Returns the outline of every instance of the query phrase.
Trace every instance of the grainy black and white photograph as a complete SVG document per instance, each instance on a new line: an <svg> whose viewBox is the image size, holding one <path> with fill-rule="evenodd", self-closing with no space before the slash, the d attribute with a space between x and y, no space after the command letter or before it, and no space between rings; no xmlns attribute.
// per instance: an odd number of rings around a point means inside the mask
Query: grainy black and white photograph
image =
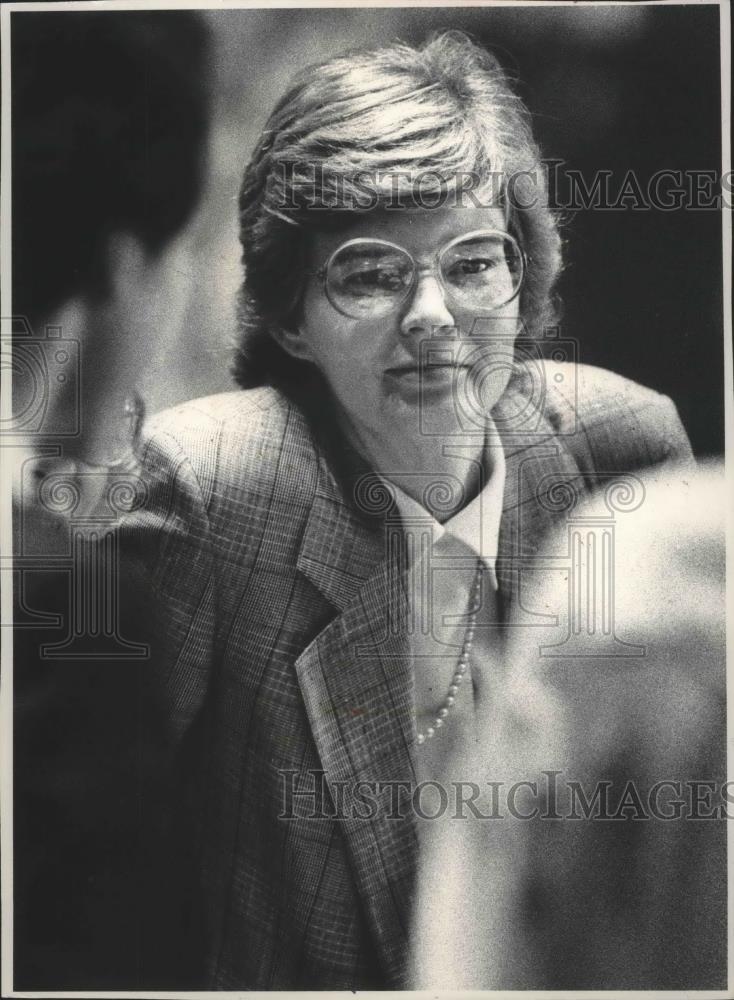
<svg viewBox="0 0 734 1000"><path fill-rule="evenodd" d="M734 802L727 761L726 553L733 480L725 474L725 428L732 432L729 4L711 3L262 4L6 3L2 26L2 702L2 995L109 996L259 991L410 991L589 996L601 991L729 997L728 833Z"/></svg>

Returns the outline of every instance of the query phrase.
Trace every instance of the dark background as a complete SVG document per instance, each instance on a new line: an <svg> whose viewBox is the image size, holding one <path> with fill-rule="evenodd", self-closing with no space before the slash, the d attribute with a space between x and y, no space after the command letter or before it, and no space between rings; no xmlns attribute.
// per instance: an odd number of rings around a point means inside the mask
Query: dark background
<svg viewBox="0 0 734 1000"><path fill-rule="evenodd" d="M615 195L628 171L634 170L643 189L657 170L721 171L719 6L698 4L685 6L612 5L603 7L377 8L202 11L212 35L213 114L208 172L201 203L188 228L191 250L187 266L178 269L170 288L161 289L160 301L168 315L184 321L164 323L149 335L150 366L140 388L151 412L190 397L231 388L230 353L236 330L234 298L241 278L235 201L242 171L268 113L296 69L353 47L379 45L397 38L416 43L434 29L466 29L498 55L529 105L545 159L563 160L563 169L579 170L589 186L598 170L612 171L610 189ZM559 289L564 305L561 335L578 340L580 360L616 370L672 396L699 455L723 453L722 217L716 210L589 210L563 212L566 264Z"/></svg>

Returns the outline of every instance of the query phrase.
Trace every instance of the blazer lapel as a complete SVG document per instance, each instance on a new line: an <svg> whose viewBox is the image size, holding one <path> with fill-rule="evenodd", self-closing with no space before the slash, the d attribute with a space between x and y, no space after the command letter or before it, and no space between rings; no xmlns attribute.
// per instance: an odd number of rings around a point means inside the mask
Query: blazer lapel
<svg viewBox="0 0 734 1000"><path fill-rule="evenodd" d="M362 586L386 555L385 536L386 515L391 514L392 504L382 490L376 497L369 487L375 476L363 459L338 433L333 426L325 425L323 413L311 414L311 422L315 427L318 452L318 470L316 487L296 566L338 610L343 611L349 606Z"/></svg>
<svg viewBox="0 0 734 1000"><path fill-rule="evenodd" d="M361 515L352 501L370 474L355 459L339 483L326 461L321 464L318 486L299 555L298 567L340 612L298 657L296 670L312 732L353 867L356 882L386 974L395 987L404 985L417 841L408 788L414 788L413 748L415 739L413 675L405 623L407 607L404 573L398 540L401 528L395 508L381 503L385 495L367 490L372 508L363 502Z"/></svg>
<svg viewBox="0 0 734 1000"><path fill-rule="evenodd" d="M322 631L295 664L315 742L328 780L367 917L387 976L394 987L404 986L417 841L410 805L410 790L416 785L413 764L414 726L412 669L405 630L405 597L398 571L393 562L383 561L340 615Z"/></svg>
<svg viewBox="0 0 734 1000"><path fill-rule="evenodd" d="M502 441L506 464L505 490L498 546L497 574L500 593L500 607L503 620L508 623L546 624L535 615L525 616L522 603L523 577L538 566L538 559L544 541L552 530L558 526L587 489L578 465L565 441L550 424L545 412L530 406L528 397L521 387L511 384L493 412L493 416Z"/></svg>
<svg viewBox="0 0 734 1000"><path fill-rule="evenodd" d="M406 625L407 605L397 512L366 486L369 471L354 453L343 449L339 456L321 457L317 488L298 558L298 567L339 612L296 660L296 671L312 731L353 866L356 881L388 980L397 988L407 986L409 926L418 845L408 789L415 787L414 751L415 739L413 675ZM497 569L504 620L516 620L521 603L522 565L537 556L542 538L559 519L552 501L554 484L570 482L583 489L577 464L545 418L535 413L531 427L527 426L528 400L521 390L510 388L493 412L506 455L506 482ZM354 501L359 496L370 496L371 510Z"/></svg>
<svg viewBox="0 0 734 1000"><path fill-rule="evenodd" d="M344 499L327 485L326 491L319 490L314 498L298 556L297 567L321 592L337 610L343 611L350 605L365 582L385 556L384 525L378 521L366 522L358 517Z"/></svg>

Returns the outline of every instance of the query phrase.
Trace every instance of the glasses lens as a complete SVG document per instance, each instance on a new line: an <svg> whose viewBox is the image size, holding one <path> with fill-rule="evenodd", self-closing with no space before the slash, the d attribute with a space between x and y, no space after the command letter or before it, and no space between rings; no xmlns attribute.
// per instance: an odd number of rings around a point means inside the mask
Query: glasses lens
<svg viewBox="0 0 734 1000"><path fill-rule="evenodd" d="M458 305L475 310L493 309L508 302L517 294L523 279L523 258L519 247L513 238L506 234L493 233L481 234L471 236L446 248L441 259L441 270L444 283Z"/></svg>
<svg viewBox="0 0 734 1000"><path fill-rule="evenodd" d="M378 242L361 240L341 247L330 261L327 270L326 288L329 299L336 308L347 315L356 318L368 318L388 313L403 299L412 285L413 275L413 262L408 254L396 247Z"/></svg>

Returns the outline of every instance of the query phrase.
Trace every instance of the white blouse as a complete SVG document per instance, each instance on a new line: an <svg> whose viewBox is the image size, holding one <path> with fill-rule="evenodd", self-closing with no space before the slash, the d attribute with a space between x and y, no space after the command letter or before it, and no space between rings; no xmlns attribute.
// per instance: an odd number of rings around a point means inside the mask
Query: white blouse
<svg viewBox="0 0 734 1000"><path fill-rule="evenodd" d="M441 524L428 510L393 483L388 483L401 517L407 552L406 594L408 605L408 625L414 669L416 723L419 735L418 758L419 780L435 779L443 773L446 759L456 759L460 741L472 738L477 692L488 683L493 660L498 657L497 580L495 569L505 480L505 460L499 436L491 435L485 448L483 466L486 479L477 496L455 515ZM467 662L460 682L455 682L462 656Z"/></svg>

